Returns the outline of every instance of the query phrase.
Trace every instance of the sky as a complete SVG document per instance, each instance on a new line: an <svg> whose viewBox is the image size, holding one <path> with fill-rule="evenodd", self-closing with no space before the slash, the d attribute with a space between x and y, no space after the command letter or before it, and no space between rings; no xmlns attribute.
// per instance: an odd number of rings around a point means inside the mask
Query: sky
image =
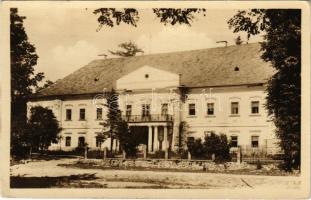
<svg viewBox="0 0 311 200"><path fill-rule="evenodd" d="M107 54L109 58L116 57L109 54L108 50L114 50L118 49L118 45L123 42L132 41L145 51L145 54L150 54L191 50L224 46L223 43L216 43L217 41L224 40L228 41L228 45L234 45L234 40L239 34L243 40L247 40L244 33L234 33L229 28L227 22L237 11L235 10L206 10L206 16L198 15L191 26L183 25L179 25L171 26L160 23L158 18L156 18L151 9L143 9L139 10L140 19L136 27L123 24L112 28L108 27L103 27L97 32L98 27L97 16L93 14L93 9L83 8L66 8L46 9L19 8L19 14L26 17L24 24L30 42L35 45L37 53L39 57L35 72L44 72L47 80L55 81L64 77L77 70L95 59L104 59L98 54ZM262 41L262 36L250 37L249 42L255 42Z"/></svg>

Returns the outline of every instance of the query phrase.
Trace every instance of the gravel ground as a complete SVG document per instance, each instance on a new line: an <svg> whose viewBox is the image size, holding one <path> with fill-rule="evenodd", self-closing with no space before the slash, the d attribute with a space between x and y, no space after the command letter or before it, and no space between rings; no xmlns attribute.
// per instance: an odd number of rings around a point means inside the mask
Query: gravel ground
<svg viewBox="0 0 311 200"><path fill-rule="evenodd" d="M105 170L97 169L83 169L58 166L60 164L68 164L76 162L78 159L60 159L62 160L39 161L30 162L25 164L19 164L11 166L11 181L15 183L12 187L63 187L67 188L76 187L101 188L200 188L204 189L219 188L225 189L236 188L264 188L295 189L300 187L301 182L299 176L271 176L249 175L220 174L214 173L171 172L157 171L118 170L113 170L109 169ZM49 184L43 184L41 183L52 182ZM37 180L38 185L34 184Z"/></svg>

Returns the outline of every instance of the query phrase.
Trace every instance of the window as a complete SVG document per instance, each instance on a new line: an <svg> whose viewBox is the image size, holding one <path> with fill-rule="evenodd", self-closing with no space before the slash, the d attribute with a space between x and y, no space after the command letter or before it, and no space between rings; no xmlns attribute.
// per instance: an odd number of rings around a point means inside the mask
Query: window
<svg viewBox="0 0 311 200"><path fill-rule="evenodd" d="M211 136L211 134L215 134L215 131L204 131L204 135L209 136Z"/></svg>
<svg viewBox="0 0 311 200"><path fill-rule="evenodd" d="M214 103L207 103L207 115L214 115Z"/></svg>
<svg viewBox="0 0 311 200"><path fill-rule="evenodd" d="M66 109L66 120L72 120L72 110L70 109Z"/></svg>
<svg viewBox="0 0 311 200"><path fill-rule="evenodd" d="M103 112L102 108L97 108L96 111L96 119L98 120L102 119L103 115L102 117L102 110Z"/></svg>
<svg viewBox="0 0 311 200"><path fill-rule="evenodd" d="M132 112L132 105L126 105L126 116L131 116Z"/></svg>
<svg viewBox="0 0 311 200"><path fill-rule="evenodd" d="M168 113L168 105L169 104L166 103L162 104L161 114L163 115L167 115Z"/></svg>
<svg viewBox="0 0 311 200"><path fill-rule="evenodd" d="M234 147L238 147L238 136L231 136L231 146Z"/></svg>
<svg viewBox="0 0 311 200"><path fill-rule="evenodd" d="M254 149L255 148L259 147L259 136L251 136L251 145Z"/></svg>
<svg viewBox="0 0 311 200"><path fill-rule="evenodd" d="M194 138L195 137L187 137L187 142L189 143L193 143L195 141Z"/></svg>
<svg viewBox="0 0 311 200"><path fill-rule="evenodd" d="M238 115L239 113L239 103L237 102L231 102L231 114L234 115Z"/></svg>
<svg viewBox="0 0 311 200"><path fill-rule="evenodd" d="M259 101L252 101L251 104L251 113L254 114L258 114L259 112Z"/></svg>
<svg viewBox="0 0 311 200"><path fill-rule="evenodd" d="M80 110L80 120L85 120L85 110L86 109L82 108Z"/></svg>
<svg viewBox="0 0 311 200"><path fill-rule="evenodd" d="M196 113L195 104L189 104L189 115L193 116L197 114Z"/></svg>
<svg viewBox="0 0 311 200"><path fill-rule="evenodd" d="M68 135L65 139L65 145L66 147L70 147L71 145L71 137L69 136Z"/></svg>
<svg viewBox="0 0 311 200"><path fill-rule="evenodd" d="M96 136L96 147L101 147L101 146L103 139L102 137L98 136Z"/></svg>
<svg viewBox="0 0 311 200"><path fill-rule="evenodd" d="M78 140L78 147L84 147L85 145L85 137L81 136L83 137L79 137Z"/></svg>
<svg viewBox="0 0 311 200"><path fill-rule="evenodd" d="M150 116L150 104L143 104L142 107L142 116Z"/></svg>

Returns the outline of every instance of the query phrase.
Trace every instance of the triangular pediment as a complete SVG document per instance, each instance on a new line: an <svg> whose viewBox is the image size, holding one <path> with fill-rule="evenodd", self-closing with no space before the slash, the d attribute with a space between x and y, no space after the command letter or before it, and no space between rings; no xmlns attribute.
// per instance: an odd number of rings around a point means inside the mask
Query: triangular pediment
<svg viewBox="0 0 311 200"><path fill-rule="evenodd" d="M174 87L179 85L179 75L174 73L156 68L151 66L145 65L130 73L118 79L116 83L117 89L128 89L132 90L139 89L146 89L159 88Z"/></svg>

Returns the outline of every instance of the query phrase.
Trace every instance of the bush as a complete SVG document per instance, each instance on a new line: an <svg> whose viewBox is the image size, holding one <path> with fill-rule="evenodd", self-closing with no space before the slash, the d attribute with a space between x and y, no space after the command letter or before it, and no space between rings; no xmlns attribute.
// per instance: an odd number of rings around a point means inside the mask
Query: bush
<svg viewBox="0 0 311 200"><path fill-rule="evenodd" d="M167 152L169 153L169 158L176 159L187 159L188 157L188 151L183 149L179 149L177 152L171 151Z"/></svg>
<svg viewBox="0 0 311 200"><path fill-rule="evenodd" d="M257 160L256 165L256 169L258 170L262 169L262 165L260 160Z"/></svg>
<svg viewBox="0 0 311 200"><path fill-rule="evenodd" d="M226 162L231 160L230 151L230 145L227 139L227 136L223 134L217 135L214 133L209 134L211 135L206 135L204 139L204 146L206 149L207 154L210 156L213 154L215 154L215 162Z"/></svg>
<svg viewBox="0 0 311 200"><path fill-rule="evenodd" d="M87 152L87 158L102 159L104 156L104 152L99 150L91 150Z"/></svg>
<svg viewBox="0 0 311 200"><path fill-rule="evenodd" d="M215 155L215 162L224 162L229 161L231 160L230 151L230 145L225 134L216 135L215 133L211 133L210 135L205 135L204 141L202 145L202 141L200 138L193 140L188 140L187 142L187 146L190 153L193 159L211 159L213 154Z"/></svg>
<svg viewBox="0 0 311 200"><path fill-rule="evenodd" d="M155 153L150 155L150 158L158 159L162 159L165 158L165 151L160 150L156 150L158 151L155 151Z"/></svg>
<svg viewBox="0 0 311 200"><path fill-rule="evenodd" d="M199 139L191 140L187 140L187 147L189 152L190 152L192 159L206 159L207 157L207 153L206 149L203 145L201 139L202 138L197 138Z"/></svg>

